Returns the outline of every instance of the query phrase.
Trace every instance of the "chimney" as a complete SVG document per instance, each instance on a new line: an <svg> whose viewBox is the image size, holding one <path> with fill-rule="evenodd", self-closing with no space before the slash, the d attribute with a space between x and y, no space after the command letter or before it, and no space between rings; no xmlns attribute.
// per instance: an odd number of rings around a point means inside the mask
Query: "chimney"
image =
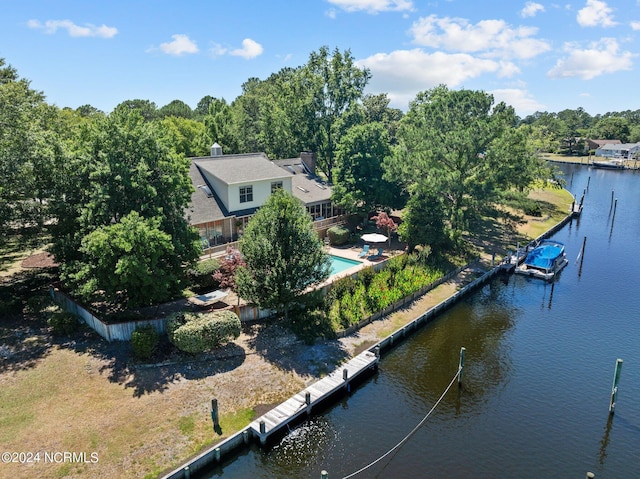
<svg viewBox="0 0 640 479"><path fill-rule="evenodd" d="M306 151L300 153L300 158L302 162L311 175L316 176L316 157L314 152Z"/></svg>
<svg viewBox="0 0 640 479"><path fill-rule="evenodd" d="M211 147L211 157L218 157L223 156L222 149L222 148L216 141Z"/></svg>

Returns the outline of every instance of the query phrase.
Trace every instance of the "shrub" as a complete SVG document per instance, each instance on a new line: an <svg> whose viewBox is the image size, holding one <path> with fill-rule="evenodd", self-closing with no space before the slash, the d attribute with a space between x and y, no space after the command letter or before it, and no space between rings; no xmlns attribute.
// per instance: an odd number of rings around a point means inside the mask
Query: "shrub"
<svg viewBox="0 0 640 479"><path fill-rule="evenodd" d="M155 352L159 343L159 336L155 328L149 325L137 327L133 332L131 338L131 343L133 350L135 356L141 359L150 359Z"/></svg>
<svg viewBox="0 0 640 479"><path fill-rule="evenodd" d="M61 311L56 311L47 319L47 323L52 329L54 335L64 335L69 336L77 330L79 325L77 317L69 312Z"/></svg>
<svg viewBox="0 0 640 479"><path fill-rule="evenodd" d="M188 277L192 285L192 289L197 292L209 291L217 288L218 282L213 278L213 274L218 270L219 264L217 260L213 258L197 262L194 267L188 271Z"/></svg>
<svg viewBox="0 0 640 479"><path fill-rule="evenodd" d="M212 313L197 314L193 313L179 313L172 316L167 323L167 332L170 342L183 351L191 353L198 353L210 350L238 337L241 331L241 324L237 315L230 311L217 311Z"/></svg>
<svg viewBox="0 0 640 479"><path fill-rule="evenodd" d="M346 244L349 240L350 236L350 230L343 226L333 226L327 230L327 235L329 239L331 245L342 245Z"/></svg>

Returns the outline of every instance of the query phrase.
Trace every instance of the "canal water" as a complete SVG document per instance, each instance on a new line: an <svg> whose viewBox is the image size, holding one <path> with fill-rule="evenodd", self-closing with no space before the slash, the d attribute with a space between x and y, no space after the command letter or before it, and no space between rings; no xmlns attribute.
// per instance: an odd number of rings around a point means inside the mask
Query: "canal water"
<svg viewBox="0 0 640 479"><path fill-rule="evenodd" d="M568 189L579 199L584 194L583 215L556 233L553 238L565 242L569 263L553 284L521 276L496 279L448 311L384 357L376 375L327 410L292 431L267 451L256 446L209 472L209 478L318 478L325 469L330 479L345 478L390 451L421 422L456 375L461 347L466 348L462 389L456 383L424 423L404 444L356 478L584 478L589 470L598 478L640 478L640 173L591 169L586 166L563 165ZM608 413L616 359L624 359L614 415ZM586 236L584 256L579 255Z"/></svg>

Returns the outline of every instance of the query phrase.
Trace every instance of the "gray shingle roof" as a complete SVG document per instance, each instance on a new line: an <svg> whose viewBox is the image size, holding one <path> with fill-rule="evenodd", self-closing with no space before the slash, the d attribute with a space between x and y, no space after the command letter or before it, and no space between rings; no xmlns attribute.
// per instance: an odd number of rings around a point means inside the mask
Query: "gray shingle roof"
<svg viewBox="0 0 640 479"><path fill-rule="evenodd" d="M292 173L292 194L308 205L330 200L332 192L330 187L318 177L310 174L304 166L300 158L292 158L294 159L274 160L273 164L277 165L284 170Z"/></svg>
<svg viewBox="0 0 640 479"><path fill-rule="evenodd" d="M292 175L284 171L273 164L264 153L227 155L219 157L201 157L192 159L195 163L209 174L228 184L248 183L254 181L284 178Z"/></svg>

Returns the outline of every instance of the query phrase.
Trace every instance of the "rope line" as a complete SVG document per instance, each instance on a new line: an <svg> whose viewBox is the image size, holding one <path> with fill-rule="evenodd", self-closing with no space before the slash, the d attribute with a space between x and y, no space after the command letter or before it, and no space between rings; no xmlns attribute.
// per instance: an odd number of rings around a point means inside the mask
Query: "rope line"
<svg viewBox="0 0 640 479"><path fill-rule="evenodd" d="M407 442L411 436L415 434L424 424L445 396L459 376L461 371L460 367L443 393L423 419L396 445L380 457L358 470L348 475L343 477L343 479L349 479L363 472L378 463Z"/></svg>

